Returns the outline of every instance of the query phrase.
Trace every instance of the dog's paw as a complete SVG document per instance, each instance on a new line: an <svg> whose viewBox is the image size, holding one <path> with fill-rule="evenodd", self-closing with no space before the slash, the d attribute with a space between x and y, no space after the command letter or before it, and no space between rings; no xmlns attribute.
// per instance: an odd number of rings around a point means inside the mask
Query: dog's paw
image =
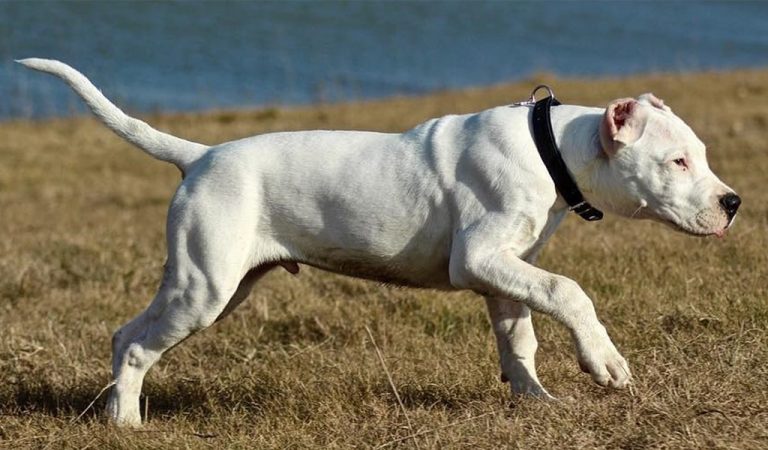
<svg viewBox="0 0 768 450"><path fill-rule="evenodd" d="M590 338L577 341L577 349L579 366L584 372L589 373L594 381L601 386L619 389L627 387L631 381L631 373L627 362L617 350L603 329L602 332Z"/></svg>
<svg viewBox="0 0 768 450"><path fill-rule="evenodd" d="M120 397L113 392L107 400L106 411L106 415L109 422L114 425L121 428L139 428L142 426L141 417L138 407L134 408L120 406Z"/></svg>
<svg viewBox="0 0 768 450"><path fill-rule="evenodd" d="M553 401L558 400L548 392L544 387L537 383L530 383L510 382L510 390L513 398L534 398L540 400Z"/></svg>

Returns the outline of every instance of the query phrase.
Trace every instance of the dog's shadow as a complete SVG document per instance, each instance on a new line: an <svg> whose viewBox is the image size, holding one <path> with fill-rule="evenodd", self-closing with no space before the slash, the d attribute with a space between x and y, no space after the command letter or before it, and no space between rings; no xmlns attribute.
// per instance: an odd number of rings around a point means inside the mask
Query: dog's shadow
<svg viewBox="0 0 768 450"><path fill-rule="evenodd" d="M8 382L0 394L0 415L26 415L38 413L56 417L64 417L84 411L93 401L96 392L91 385L83 383L71 386L61 383L55 383L43 378L27 378Z"/></svg>
<svg viewBox="0 0 768 450"><path fill-rule="evenodd" d="M0 393L0 416L24 416L40 414L63 419L80 417L94 419L103 417L109 390L105 390L98 396L100 389L97 384L89 381L69 386L63 383L55 383L49 380L29 378L12 383L12 388ZM146 383L139 403L143 416L147 410L151 416L175 416L180 414L204 417L210 415L217 406L236 404L238 409L245 410L250 414L259 414L264 410L263 405L280 393L252 386L248 389L229 386L225 389L210 389L203 383L192 380L160 385L150 382Z"/></svg>
<svg viewBox="0 0 768 450"><path fill-rule="evenodd" d="M263 415L271 403L280 402L280 397L291 398L295 392L283 392L279 389L272 389L268 386L251 385L247 387L234 385L213 387L206 383L188 379L175 381L169 384L157 384L150 381L145 384L140 401L142 417L147 411L151 417L173 417L178 415L208 417L222 408L236 409L249 415ZM6 391L0 394L0 416L24 416L40 414L63 419L73 419L82 415L82 420L98 420L103 417L108 393L107 389L96 399L99 390L96 383L90 380L69 386L64 383L55 383L49 380L28 378L13 383L13 392ZM405 408L439 407L445 409L457 409L484 398L485 392L456 392L451 388L432 385L419 387L404 385L398 389ZM370 393L392 403L392 407L397 407L397 401L391 394L391 387L382 380ZM370 387L358 386L360 392L367 391Z"/></svg>
<svg viewBox="0 0 768 450"><path fill-rule="evenodd" d="M437 408L445 410L460 410L465 408L472 403L479 402L486 400L488 393L484 391L476 390L457 390L455 386L447 386L431 384L421 386L403 385L398 388L398 392L404 406L409 409L428 408ZM397 404L396 399L392 398L391 402L396 408ZM391 392L391 388L387 385L386 390Z"/></svg>

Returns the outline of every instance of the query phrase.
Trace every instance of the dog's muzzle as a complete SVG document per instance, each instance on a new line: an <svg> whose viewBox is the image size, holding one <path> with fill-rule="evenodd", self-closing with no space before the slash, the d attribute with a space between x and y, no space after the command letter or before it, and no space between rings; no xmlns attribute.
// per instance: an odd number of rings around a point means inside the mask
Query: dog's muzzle
<svg viewBox="0 0 768 450"><path fill-rule="evenodd" d="M741 200L739 196L734 193L729 193L722 196L719 200L719 202L728 216L729 222L733 219L736 214L738 209L741 204Z"/></svg>

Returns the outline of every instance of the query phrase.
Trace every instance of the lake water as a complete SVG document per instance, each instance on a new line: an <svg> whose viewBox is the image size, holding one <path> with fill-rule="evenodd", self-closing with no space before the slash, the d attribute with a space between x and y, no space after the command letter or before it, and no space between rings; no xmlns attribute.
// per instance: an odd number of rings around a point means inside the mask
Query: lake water
<svg viewBox="0 0 768 450"><path fill-rule="evenodd" d="M417 93L513 80L544 71L567 76L591 76L768 66L768 2L431 2L74 2L0 2L0 119L78 114L86 110L63 83L13 64L12 59L34 56L61 59L82 71L112 99L128 111L189 110L338 101Z"/></svg>

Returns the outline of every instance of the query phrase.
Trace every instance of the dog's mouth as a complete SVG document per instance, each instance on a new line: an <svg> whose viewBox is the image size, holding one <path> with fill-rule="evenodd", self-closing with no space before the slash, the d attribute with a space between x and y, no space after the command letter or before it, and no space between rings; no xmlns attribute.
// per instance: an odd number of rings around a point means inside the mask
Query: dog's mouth
<svg viewBox="0 0 768 450"><path fill-rule="evenodd" d="M710 233L710 235L714 235L719 238L723 238L725 235L727 231L733 224L735 220L737 214L733 214L735 215L729 217L728 221L724 227L716 232Z"/></svg>
<svg viewBox="0 0 768 450"><path fill-rule="evenodd" d="M663 220L662 222L674 229L685 234L698 237L703 237L714 236L718 238L723 238L735 219L732 218L724 227L713 231L711 230L700 230L694 229L688 226L682 225L678 223L671 220Z"/></svg>
<svg viewBox="0 0 768 450"><path fill-rule="evenodd" d="M677 231L691 236L702 237L714 236L718 238L723 238L735 220L735 215L729 216L722 214L713 215L712 210L702 210L695 214L687 220L685 220L673 211L667 209L659 211L651 215L651 219L664 224Z"/></svg>

